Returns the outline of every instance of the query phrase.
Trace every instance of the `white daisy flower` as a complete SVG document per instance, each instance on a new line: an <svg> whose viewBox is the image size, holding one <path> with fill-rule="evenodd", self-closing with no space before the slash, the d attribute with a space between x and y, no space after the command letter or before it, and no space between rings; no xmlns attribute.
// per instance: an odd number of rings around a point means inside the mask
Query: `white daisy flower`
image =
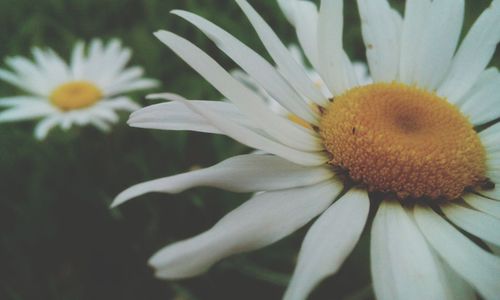
<svg viewBox="0 0 500 300"><path fill-rule="evenodd" d="M32 119L42 119L35 128L35 137L41 140L45 138L50 130L58 125L65 130L69 129L72 125L84 125L91 124L104 131L110 130L110 124L118 122L117 110L134 111L141 107L123 94L132 91L151 88L159 85L156 80L143 78L144 70L140 67L125 68L132 54L130 49L124 48L119 40L113 40L105 45L99 40L93 40L90 44L87 55L85 52L85 45L81 42L74 47L70 65L66 64L53 50L33 48L34 62L19 56L6 58L6 64L13 70L0 69L0 78L30 94L28 95L0 98L0 106L10 108L0 113L0 122L9 122Z"/></svg>
<svg viewBox="0 0 500 300"><path fill-rule="evenodd" d="M150 181L129 188L115 199L114 206L147 192L178 193L195 186L212 186L236 192L258 192L248 201L224 217L208 231L160 250L150 261L159 278L174 279L199 275L224 257L266 246L288 235L318 216L305 237L296 267L284 299L304 299L322 279L337 272L356 244L365 226L371 227L371 267L375 293L378 299L474 299L476 292L486 299L497 299L500 294L500 258L497 251L500 244L500 122L500 73L494 68L486 69L500 39L500 0L494 0L478 19L459 46L464 10L464 0L407 0L404 18L384 0L358 0L369 67L374 83L362 85L342 45L343 0L322 0L319 12L313 2L294 0L280 1L297 32L299 42L333 97L328 99L269 26L245 0L236 0L274 61L276 68L233 36L206 19L185 11L173 12L197 27L287 110L309 124L305 128L271 111L260 96L232 76L204 52L185 39L170 32L160 31L155 35L233 103L186 99L172 94L154 95L150 98L166 98L174 102L153 105L133 113L129 121L132 126L172 130L189 130L226 135L244 144L267 153L236 156L209 168ZM373 222L366 222L370 208L375 216ZM316 103L312 109L303 98Z"/></svg>

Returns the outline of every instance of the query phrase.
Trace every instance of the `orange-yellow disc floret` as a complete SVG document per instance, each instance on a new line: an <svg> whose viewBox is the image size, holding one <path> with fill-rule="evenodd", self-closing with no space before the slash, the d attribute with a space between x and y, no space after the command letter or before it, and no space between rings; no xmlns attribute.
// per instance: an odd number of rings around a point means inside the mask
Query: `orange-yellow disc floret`
<svg viewBox="0 0 500 300"><path fill-rule="evenodd" d="M68 110L79 109L91 106L100 100L103 96L101 90L91 82L83 81L72 81L61 85L54 90L50 95L50 99L53 104L61 109L66 111Z"/></svg>
<svg viewBox="0 0 500 300"><path fill-rule="evenodd" d="M347 172L350 178L356 182L363 183L371 191L393 193L402 199L407 198L456 199L468 188L473 188L485 181L486 165L485 151L471 123L457 108L435 94L424 90L398 83L378 83L352 89L340 96L336 97L323 114L320 124L320 131L326 151L331 155L330 164Z"/></svg>

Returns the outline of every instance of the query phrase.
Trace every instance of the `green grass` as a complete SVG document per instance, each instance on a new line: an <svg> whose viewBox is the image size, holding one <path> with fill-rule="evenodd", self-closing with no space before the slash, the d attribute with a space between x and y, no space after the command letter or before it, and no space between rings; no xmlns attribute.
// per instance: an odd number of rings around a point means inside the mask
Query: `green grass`
<svg viewBox="0 0 500 300"><path fill-rule="evenodd" d="M189 237L207 229L232 208L243 202L248 196L201 188L175 195L153 194L144 196L111 211L109 205L115 195L132 184L185 171L196 166L208 166L234 154L247 153L248 149L224 137L193 133L146 130L129 128L124 122L127 116L123 114L122 121L108 135L91 128L74 128L67 133L55 129L43 143L32 138L33 122L0 125L0 299L59 299L63 300L100 299L279 299L293 268L305 229L265 249L227 259L199 278L166 283L155 279L146 264L148 257L167 243ZM178 17L169 14L170 9L179 8L199 13L225 28L261 53L265 52L257 37L235 4L230 1L208 0L1 0L0 5L0 57L15 55L29 55L33 46L49 46L67 58L76 40L119 37L134 51L132 63L144 66L148 76L160 79L163 85L156 91L168 91L199 99L220 99L219 94L151 34L158 29L168 29L189 38L229 69L236 67L198 31ZM360 291L371 298L368 257L369 238L366 234L339 274L327 279L314 293L311 299L341 298ZM346 3L346 49L355 60L364 60L358 17L352 0ZM256 0L251 1L287 43L295 40L293 30L286 22L274 1ZM467 1L467 27L489 1ZM0 97L15 95L19 91L0 82ZM136 93L135 98L143 105L147 105L144 94ZM403 1L393 1L400 9ZM497 53L495 65L500 61Z"/></svg>

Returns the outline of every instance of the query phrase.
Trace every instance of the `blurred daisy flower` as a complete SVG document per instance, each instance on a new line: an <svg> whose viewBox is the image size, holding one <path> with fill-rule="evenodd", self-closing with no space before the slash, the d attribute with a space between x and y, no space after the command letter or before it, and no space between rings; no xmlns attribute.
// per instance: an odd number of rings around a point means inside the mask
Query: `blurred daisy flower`
<svg viewBox="0 0 500 300"><path fill-rule="evenodd" d="M12 70L0 69L0 79L5 81L25 91L28 95L0 98L0 106L9 108L0 113L0 122L11 122L32 119L41 119L35 129L35 135L37 139L44 139L52 128L58 125L66 130L75 124L80 126L91 124L104 131L108 131L111 125L119 120L116 110L133 111L139 108L138 104L122 94L129 92L158 86L157 80L143 78L143 69L139 67L126 68L132 53L130 49L124 48L119 40L112 40L105 45L102 41L97 39L92 41L86 55L84 43L77 43L73 50L70 65L66 64L54 51L37 48L33 49L34 62L19 56L6 58L6 63Z"/></svg>
<svg viewBox="0 0 500 300"><path fill-rule="evenodd" d="M384 0L357 0L372 83L363 83L356 75L355 67L342 47L343 0L322 0L319 11L313 2L294 0L279 1L289 20L296 28L298 39L306 56L328 89L328 94L315 82L268 25L245 0L235 0L254 28L277 67L216 25L201 17L185 11L172 12L201 30L264 90L301 123L272 111L262 97L235 78L194 44L170 32L159 31L156 36L232 102L189 100L177 95L165 94L149 96L174 101L150 106L132 114L129 123L135 127L196 131L226 135L261 152L233 157L209 168L163 178L136 185L117 195L114 206L148 192L178 193L195 186L212 186L236 192L256 192L251 199L224 217L207 232L161 249L150 261L159 278L174 279L195 276L209 269L214 263L227 256L264 247L288 235L318 216L306 234L285 299L304 299L322 279L337 272L358 241L367 223L371 230L371 269L375 294L378 299L474 299L477 291L484 299L497 299L500 294L500 258L497 251L500 244L500 124L500 74L496 68L487 68L500 39L500 0L494 0L480 16L459 45L465 5L463 0L407 0L403 17Z"/></svg>

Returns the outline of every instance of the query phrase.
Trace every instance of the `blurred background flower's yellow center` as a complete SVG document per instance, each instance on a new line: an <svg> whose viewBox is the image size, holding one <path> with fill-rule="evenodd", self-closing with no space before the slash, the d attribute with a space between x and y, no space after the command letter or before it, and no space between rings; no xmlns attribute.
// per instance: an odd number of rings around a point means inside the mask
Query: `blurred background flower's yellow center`
<svg viewBox="0 0 500 300"><path fill-rule="evenodd" d="M51 102L58 107L63 110L69 110L78 109L90 106L96 103L102 98L102 94L101 90L91 83L86 81L73 81L61 85L55 89L52 93L50 97Z"/></svg>
<svg viewBox="0 0 500 300"><path fill-rule="evenodd" d="M478 187L486 180L485 151L471 123L455 107L433 93L398 83L378 83L371 85L355 88L334 99L323 115L320 126L320 132L326 149L331 156L330 164L346 173L354 181L366 185L370 191L393 193L402 199L406 198L457 199L466 189Z"/></svg>

